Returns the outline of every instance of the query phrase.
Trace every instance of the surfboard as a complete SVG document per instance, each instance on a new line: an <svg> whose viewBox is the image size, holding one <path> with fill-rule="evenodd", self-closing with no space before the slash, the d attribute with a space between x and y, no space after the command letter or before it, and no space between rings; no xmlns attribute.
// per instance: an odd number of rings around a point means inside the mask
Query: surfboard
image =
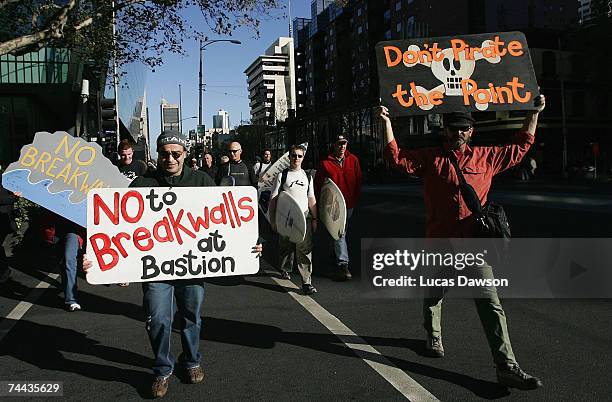
<svg viewBox="0 0 612 402"><path fill-rule="evenodd" d="M296 243L300 243L304 241L306 230L306 218L297 201L285 191L279 192L279 194L276 206L276 224L278 233L284 237L288 237L291 242Z"/></svg>
<svg viewBox="0 0 612 402"><path fill-rule="evenodd" d="M268 210L270 199L271 191L274 185L277 175L290 165L289 152L286 152L263 172L262 172L258 181L258 190L259 208L269 222L270 222L270 218ZM300 144L307 149L308 142Z"/></svg>
<svg viewBox="0 0 612 402"><path fill-rule="evenodd" d="M327 178L322 187L319 198L317 201L319 213L319 218L326 228L334 240L337 240L345 233L347 213L346 203L342 193L336 184L331 179Z"/></svg>

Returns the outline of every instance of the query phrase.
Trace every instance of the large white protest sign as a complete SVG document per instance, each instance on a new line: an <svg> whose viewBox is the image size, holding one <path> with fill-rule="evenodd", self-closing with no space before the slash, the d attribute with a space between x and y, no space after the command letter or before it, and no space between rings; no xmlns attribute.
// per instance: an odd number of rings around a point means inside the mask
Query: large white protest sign
<svg viewBox="0 0 612 402"><path fill-rule="evenodd" d="M94 284L155 281L253 274L259 270L259 262L252 250L258 240L257 194L254 188L246 186L227 188L211 187L137 188L93 189L87 195L87 215L88 257L94 263L87 276L88 282Z"/></svg>

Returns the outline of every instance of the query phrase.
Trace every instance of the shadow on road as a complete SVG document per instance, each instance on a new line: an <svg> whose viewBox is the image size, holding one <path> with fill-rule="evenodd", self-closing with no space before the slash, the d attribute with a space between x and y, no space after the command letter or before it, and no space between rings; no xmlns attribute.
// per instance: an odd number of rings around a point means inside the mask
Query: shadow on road
<svg viewBox="0 0 612 402"><path fill-rule="evenodd" d="M358 356L333 334L317 334L301 332L287 332L278 327L262 324L230 320L206 316L203 320L201 339L214 342L226 343L255 348L271 349L278 343L288 344L341 356L357 358L365 358L381 364L388 364L389 361L402 370L455 384L468 390L481 398L494 399L509 395L507 388L496 383L471 377L467 375L401 359L388 356L365 352L361 352L363 356ZM425 343L421 340L396 338L345 336L344 341L356 344L365 342L373 347L380 346L387 346L407 348L420 355L424 354Z"/></svg>
<svg viewBox="0 0 612 402"><path fill-rule="evenodd" d="M89 378L111 382L122 382L135 388L141 397L145 398L149 396L151 375L148 371L152 363L152 359L133 352L104 345L82 333L69 329L39 324L24 320L19 320L16 324L15 329L5 337L0 345L0 356L11 356L20 361L25 362L44 370L74 373ZM67 353L83 355L83 360L69 359L63 355ZM117 364L147 368L143 371L121 368ZM111 362L111 364L102 364L84 360L95 360L91 357L104 362Z"/></svg>

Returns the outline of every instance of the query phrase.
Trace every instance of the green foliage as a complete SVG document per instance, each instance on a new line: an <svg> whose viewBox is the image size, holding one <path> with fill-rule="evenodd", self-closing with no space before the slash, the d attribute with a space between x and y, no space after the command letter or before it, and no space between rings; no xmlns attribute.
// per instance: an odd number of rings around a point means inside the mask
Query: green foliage
<svg viewBox="0 0 612 402"><path fill-rule="evenodd" d="M40 209L40 206L20 196L17 201L13 205L13 210L12 214L18 231L21 231L25 224L29 223L34 215L38 213Z"/></svg>
<svg viewBox="0 0 612 402"><path fill-rule="evenodd" d="M138 60L153 69L162 63L162 56L167 53L184 54L183 45L185 41L195 41L207 38L203 30L207 27L216 35L230 35L239 27L251 28L258 37L260 20L266 18L282 18L272 14L283 7L280 0L119 0L113 2L109 0L38 0L0 1L0 54L46 46L63 47L75 50L86 60L100 60L106 62L114 57L119 65L128 64ZM113 44L113 11L116 17L116 33ZM38 38L33 38L32 34L45 34ZM13 39L21 39L16 43Z"/></svg>

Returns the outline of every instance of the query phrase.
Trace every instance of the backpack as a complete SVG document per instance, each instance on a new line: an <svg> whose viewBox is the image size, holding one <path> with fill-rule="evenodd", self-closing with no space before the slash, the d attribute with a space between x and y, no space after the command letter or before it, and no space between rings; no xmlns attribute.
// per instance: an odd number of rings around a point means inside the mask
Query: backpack
<svg viewBox="0 0 612 402"><path fill-rule="evenodd" d="M284 191L284 185L287 179L289 168L286 168L282 171L281 176L281 181L279 191ZM310 171L308 171L304 170L305 173L307 177L307 181L308 185L307 190L307 195L308 195L310 188L311 176Z"/></svg>

